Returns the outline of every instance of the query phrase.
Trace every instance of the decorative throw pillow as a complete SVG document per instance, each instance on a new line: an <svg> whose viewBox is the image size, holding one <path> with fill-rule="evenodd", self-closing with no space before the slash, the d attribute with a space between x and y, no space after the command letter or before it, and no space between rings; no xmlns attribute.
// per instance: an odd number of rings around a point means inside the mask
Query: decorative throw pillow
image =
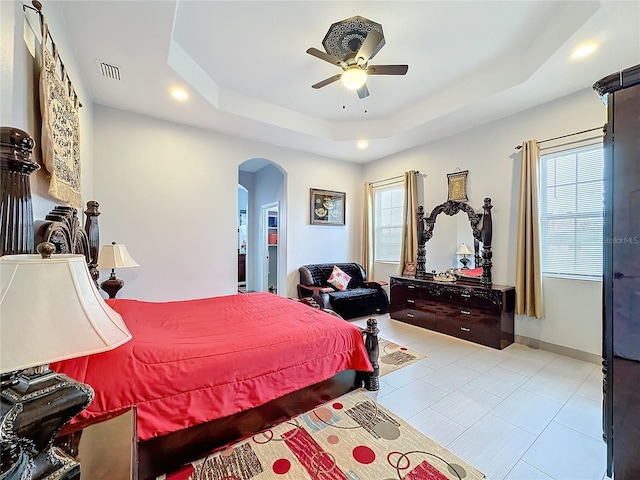
<svg viewBox="0 0 640 480"><path fill-rule="evenodd" d="M334 266L332 273L328 279L328 283L332 285L337 289L343 291L347 289L348 284L351 279L351 277L343 271L337 266Z"/></svg>

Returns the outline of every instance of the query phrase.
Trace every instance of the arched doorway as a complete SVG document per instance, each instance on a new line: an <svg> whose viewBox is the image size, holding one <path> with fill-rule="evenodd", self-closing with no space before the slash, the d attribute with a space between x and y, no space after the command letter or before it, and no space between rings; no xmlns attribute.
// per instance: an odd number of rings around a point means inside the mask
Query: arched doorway
<svg viewBox="0 0 640 480"><path fill-rule="evenodd" d="M245 291L260 291L286 294L286 173L279 165L267 159L255 158L241 163L238 168L238 182L247 192L247 221L246 228L247 234L245 264Z"/></svg>

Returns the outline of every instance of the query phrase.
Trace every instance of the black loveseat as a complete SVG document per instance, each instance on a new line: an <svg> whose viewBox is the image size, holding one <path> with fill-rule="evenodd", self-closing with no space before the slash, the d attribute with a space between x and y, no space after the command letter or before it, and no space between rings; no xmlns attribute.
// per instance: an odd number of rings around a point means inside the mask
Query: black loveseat
<svg viewBox="0 0 640 480"><path fill-rule="evenodd" d="M300 280L298 287L298 297L302 298L314 296L315 299L320 299L322 303L321 307L331 309L346 319L375 314L388 312L389 308L388 296L382 287L386 282L367 281L365 272L363 267L356 263L327 263L305 265L299 268ZM351 277L346 290L340 291L327 282L335 265Z"/></svg>

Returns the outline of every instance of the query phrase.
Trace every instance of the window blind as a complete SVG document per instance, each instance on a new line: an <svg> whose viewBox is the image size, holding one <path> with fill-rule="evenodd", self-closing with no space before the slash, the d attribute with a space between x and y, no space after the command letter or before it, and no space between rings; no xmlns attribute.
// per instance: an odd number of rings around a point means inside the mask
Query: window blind
<svg viewBox="0 0 640 480"><path fill-rule="evenodd" d="M540 201L540 211L542 254L542 274L574 278L587 278L600 279L602 275L603 229L603 178L604 160L602 143L541 156Z"/></svg>
<svg viewBox="0 0 640 480"><path fill-rule="evenodd" d="M404 186L402 184L398 185L376 189L374 197L375 208L374 229L374 261L379 262L399 262L400 258L402 226L403 200Z"/></svg>

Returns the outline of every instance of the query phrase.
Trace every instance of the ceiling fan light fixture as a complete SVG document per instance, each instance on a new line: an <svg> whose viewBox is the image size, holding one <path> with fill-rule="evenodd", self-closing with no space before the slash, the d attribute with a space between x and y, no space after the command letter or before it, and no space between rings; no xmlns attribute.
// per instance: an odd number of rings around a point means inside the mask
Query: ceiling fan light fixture
<svg viewBox="0 0 640 480"><path fill-rule="evenodd" d="M347 69L341 76L341 80L344 86L348 89L352 90L356 90L362 87L366 83L367 79L367 74L364 70L357 66L354 66Z"/></svg>

